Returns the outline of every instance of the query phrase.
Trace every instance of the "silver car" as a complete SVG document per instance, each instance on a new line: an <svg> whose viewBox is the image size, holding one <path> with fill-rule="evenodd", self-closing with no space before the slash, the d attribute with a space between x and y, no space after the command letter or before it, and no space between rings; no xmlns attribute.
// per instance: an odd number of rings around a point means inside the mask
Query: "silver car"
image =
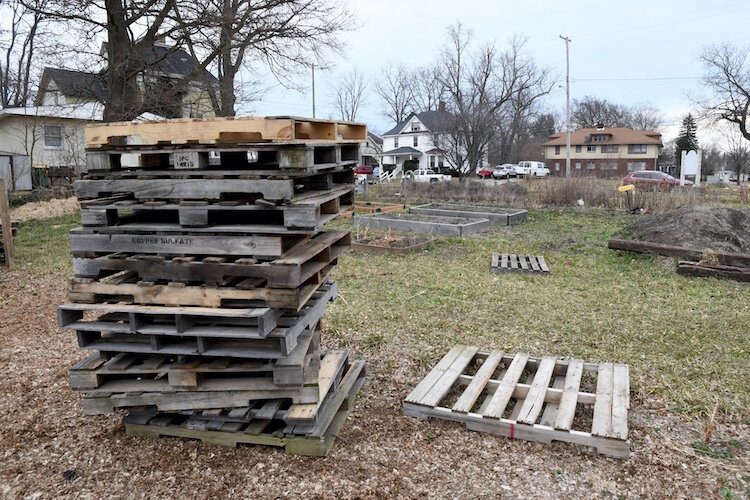
<svg viewBox="0 0 750 500"><path fill-rule="evenodd" d="M514 164L503 164L493 169L492 177L495 179L507 179L511 177L516 177L517 175Z"/></svg>

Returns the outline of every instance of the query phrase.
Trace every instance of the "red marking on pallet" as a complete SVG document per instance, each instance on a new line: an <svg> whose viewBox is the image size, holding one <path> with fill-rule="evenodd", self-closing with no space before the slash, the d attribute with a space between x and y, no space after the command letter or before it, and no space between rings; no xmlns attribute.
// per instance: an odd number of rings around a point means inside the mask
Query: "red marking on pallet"
<svg viewBox="0 0 750 500"><path fill-rule="evenodd" d="M514 439L514 431L515 427L514 423L510 423L510 439Z"/></svg>

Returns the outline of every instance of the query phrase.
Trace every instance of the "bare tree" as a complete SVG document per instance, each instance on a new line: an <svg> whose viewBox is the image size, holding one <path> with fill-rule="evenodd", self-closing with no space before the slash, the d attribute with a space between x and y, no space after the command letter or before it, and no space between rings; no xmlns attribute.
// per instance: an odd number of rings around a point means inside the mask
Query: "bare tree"
<svg viewBox="0 0 750 500"><path fill-rule="evenodd" d="M338 110L342 120L355 121L358 111L364 100L366 85L364 77L355 67L352 71L343 76L334 91L334 104Z"/></svg>
<svg viewBox="0 0 750 500"><path fill-rule="evenodd" d="M599 99L592 96L586 96L581 99L574 99L571 108L571 125L576 128L595 128L600 124L606 127L627 127L629 123L628 111L626 107L603 99Z"/></svg>
<svg viewBox="0 0 750 500"><path fill-rule="evenodd" d="M741 181L741 174L750 170L750 145L745 137L738 133L729 134L725 156L728 165L735 173L737 177L737 184L740 185Z"/></svg>
<svg viewBox="0 0 750 500"><path fill-rule="evenodd" d="M408 69L402 64L395 66L388 64L381 68L373 86L375 91L383 101L383 115L388 118L397 123L403 121L411 110L414 96L415 80L415 76L414 72Z"/></svg>
<svg viewBox="0 0 750 500"><path fill-rule="evenodd" d="M748 112L750 108L750 68L747 64L748 54L748 49L741 49L730 44L725 43L710 46L704 49L699 59L703 63L705 72L701 82L712 92L712 96L698 101L704 113L715 120L726 121L737 126L741 134L746 140L750 140L750 126L748 122Z"/></svg>
<svg viewBox="0 0 750 500"><path fill-rule="evenodd" d="M552 87L548 77L548 70L538 68L532 60L523 55L523 40L513 37L509 48L504 51L498 51L494 44L487 43L472 51L471 33L465 31L460 23L448 29L448 41L440 55L437 76L445 90L447 113L441 118L442 124L433 134L433 142L443 153L451 166L461 178L483 164L487 159L488 146L494 134L501 114L508 107L515 96L528 94L527 99L548 94Z"/></svg>
<svg viewBox="0 0 750 500"><path fill-rule="evenodd" d="M437 77L437 67L426 66L417 69L413 74L414 81L413 86L413 96L411 106L412 110L416 112L435 111L439 109L440 103L443 99L445 90L440 78Z"/></svg>
<svg viewBox="0 0 750 500"><path fill-rule="evenodd" d="M660 130L664 125L664 115L657 107L650 103L642 103L631 107L629 110L629 122L628 127L637 130Z"/></svg>

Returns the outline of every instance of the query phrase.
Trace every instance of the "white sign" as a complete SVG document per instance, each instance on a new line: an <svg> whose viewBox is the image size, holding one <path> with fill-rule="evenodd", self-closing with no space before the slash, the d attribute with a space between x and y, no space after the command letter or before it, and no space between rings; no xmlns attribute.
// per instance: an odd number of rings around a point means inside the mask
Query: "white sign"
<svg viewBox="0 0 750 500"><path fill-rule="evenodd" d="M695 176L695 186L700 185L702 157L702 152L699 148L697 151L681 151L681 162L680 185L684 187L685 176Z"/></svg>

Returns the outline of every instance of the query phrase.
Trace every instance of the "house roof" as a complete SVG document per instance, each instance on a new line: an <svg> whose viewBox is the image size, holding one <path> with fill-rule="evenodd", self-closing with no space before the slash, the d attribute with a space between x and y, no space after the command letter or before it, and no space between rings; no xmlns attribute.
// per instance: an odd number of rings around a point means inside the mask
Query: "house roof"
<svg viewBox="0 0 750 500"><path fill-rule="evenodd" d="M421 155L422 152L414 148L406 146L400 147L383 153L383 155L393 155L414 154Z"/></svg>
<svg viewBox="0 0 750 500"><path fill-rule="evenodd" d="M65 119L88 121L101 121L103 114L103 105L95 102L88 102L83 104L71 105L57 105L35 106L0 108L0 120L10 116L23 116ZM154 121L163 120L164 118L158 115L151 113L144 113L132 121L136 122L143 121Z"/></svg>
<svg viewBox="0 0 750 500"><path fill-rule="evenodd" d="M413 117L416 116L419 121L430 131L434 131L439 128L441 123L451 116L447 111L427 111L419 113L410 113L404 120L400 122L393 128L384 134L384 136L394 135L398 135Z"/></svg>
<svg viewBox="0 0 750 500"><path fill-rule="evenodd" d="M92 100L103 100L106 96L103 77L101 74L70 70L59 68L45 67L40 84L41 89L46 90L50 86L50 81L54 81L59 92L66 96L86 98Z"/></svg>
<svg viewBox="0 0 750 500"><path fill-rule="evenodd" d="M368 138L369 138L375 143L382 146L383 142L383 138L379 136L372 132L368 131L367 134Z"/></svg>
<svg viewBox="0 0 750 500"><path fill-rule="evenodd" d="M183 78L189 75L200 63L184 50L180 48L160 43L156 43L144 52L143 56L144 62L147 66L155 68L159 72L174 78ZM218 85L219 81L212 73L204 69L202 73L210 85ZM101 52L106 54L107 46L107 42L103 42ZM196 76L192 81L199 81L203 82L203 79Z"/></svg>
<svg viewBox="0 0 750 500"><path fill-rule="evenodd" d="M592 128L583 128L570 133L571 137L570 141L571 145L582 145L595 144L591 137L594 135L608 135L607 140L603 142L596 142L596 144L609 144L617 145L640 144L649 144L662 145L660 132L650 130L640 131L627 128L606 128L602 129ZM552 134L549 140L541 145L545 146L562 146L566 145L566 133Z"/></svg>

